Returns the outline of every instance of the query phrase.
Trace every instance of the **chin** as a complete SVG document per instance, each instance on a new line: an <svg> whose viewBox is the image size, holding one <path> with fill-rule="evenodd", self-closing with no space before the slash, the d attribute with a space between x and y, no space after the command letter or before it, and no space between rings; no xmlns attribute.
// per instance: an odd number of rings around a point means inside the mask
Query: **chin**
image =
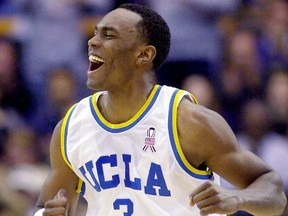
<svg viewBox="0 0 288 216"><path fill-rule="evenodd" d="M94 91L101 91L104 89L102 88L94 82L93 81L88 79L86 83L87 88Z"/></svg>
<svg viewBox="0 0 288 216"><path fill-rule="evenodd" d="M96 90L97 88L96 89L95 84L92 83L94 82L92 82L88 79L86 83L87 88L91 90Z"/></svg>

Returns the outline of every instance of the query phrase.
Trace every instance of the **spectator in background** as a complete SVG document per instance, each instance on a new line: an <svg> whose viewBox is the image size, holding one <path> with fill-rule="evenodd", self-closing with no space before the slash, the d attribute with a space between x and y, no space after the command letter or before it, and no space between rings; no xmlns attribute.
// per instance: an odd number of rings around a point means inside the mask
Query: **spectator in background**
<svg viewBox="0 0 288 216"><path fill-rule="evenodd" d="M8 38L3 38L3 36L0 40L0 91L1 91L0 107L3 109L7 109L16 111L20 115L24 118L28 118L33 105L31 96L28 91L26 85L26 81L23 76L22 72L22 68L20 64L21 61L19 53L21 53L20 49L16 42Z"/></svg>
<svg viewBox="0 0 288 216"><path fill-rule="evenodd" d="M0 166L0 179L1 183L0 190L4 200L10 207L10 211L16 212L10 216L29 216L33 214L27 214L32 209L42 185L48 173L48 168L40 163L37 152L35 135L34 131L27 127L22 127L20 128L8 130L7 137L3 143L4 149Z"/></svg>
<svg viewBox="0 0 288 216"><path fill-rule="evenodd" d="M8 107L3 106L3 101L4 91L0 84L0 148L2 151L3 144L9 130L17 128L17 127L25 125L23 118L19 115L15 109Z"/></svg>
<svg viewBox="0 0 288 216"><path fill-rule="evenodd" d="M50 72L47 68L55 67L59 65L69 65L70 68L73 68L72 72L77 78L85 83L83 73L86 69L87 62L84 57L87 55L84 51L85 44L83 42L85 38L80 30L81 12L78 0L47 1L29 0L24 1L19 1L19 8L20 6L23 12L19 15L18 13L18 22L13 23L15 26L13 34L14 37L18 37L23 42L23 59L27 80L29 80L29 85L39 104L41 103L44 93L42 86L49 74L46 73Z"/></svg>
<svg viewBox="0 0 288 216"><path fill-rule="evenodd" d="M18 205L23 205L27 208L21 212L23 216L33 216L35 202L37 201L38 195L45 180L49 172L48 166L41 165L39 164L35 165L31 164L20 164L12 169L11 168L7 174L7 182L6 186L11 190L11 193L15 194L18 198L18 202L15 203ZM16 215L19 216L20 214Z"/></svg>
<svg viewBox="0 0 288 216"><path fill-rule="evenodd" d="M75 102L78 98L77 93L78 95L79 84L73 75L70 69L63 67L56 67L49 70L47 79L44 85L45 95L46 100L42 101L40 108L37 113L40 114L34 119L37 120L35 129L36 129L38 133L42 134L49 133L53 132L55 125L62 117L67 111Z"/></svg>
<svg viewBox="0 0 288 216"><path fill-rule="evenodd" d="M250 151L258 155L261 150L263 140L271 131L271 121L270 123L268 108L264 101L260 99L252 99L245 103L242 110L241 115L241 120L240 131L237 135L237 138L241 146Z"/></svg>
<svg viewBox="0 0 288 216"><path fill-rule="evenodd" d="M204 106L208 108L218 112L220 111L220 106L219 108L220 103L219 98L217 92L212 83L208 78L203 75L199 75L195 74L194 75L190 75L186 77L183 81L182 86L183 89L186 90L194 95L197 99L200 105Z"/></svg>
<svg viewBox="0 0 288 216"><path fill-rule="evenodd" d="M242 108L243 103L248 99L262 96L263 78L260 58L257 52L257 38L254 32L250 30L242 29L237 31L228 38L226 42L226 58L221 76L222 99L223 115L235 132L239 130L239 114Z"/></svg>
<svg viewBox="0 0 288 216"><path fill-rule="evenodd" d="M160 0L162 1L147 0L148 5L154 9L164 17L171 29L171 50L167 62L163 65L162 69L158 71L158 79L161 84L173 85L180 88L182 81L186 75L197 73L207 76L218 84L220 65L223 56L222 53L222 38L217 23L220 17L226 13L230 13L236 10L238 4L238 0L218 0L214 1L206 0Z"/></svg>
<svg viewBox="0 0 288 216"><path fill-rule="evenodd" d="M38 135L38 139L39 149L43 159L46 161L48 155L50 138L56 124L64 115L71 106L77 101L78 97L79 83L76 79L71 70L65 67L56 67L51 69L48 73L49 75L46 81L46 84L44 88L42 88L46 90L45 95L46 100L43 100L41 105L34 116L32 123L35 130Z"/></svg>
<svg viewBox="0 0 288 216"><path fill-rule="evenodd" d="M262 2L263 11L263 15L261 21L260 34L261 32L260 43L261 57L263 61L265 67L266 75L267 75L274 70L288 65L288 0L276 0L270 1L266 1Z"/></svg>
<svg viewBox="0 0 288 216"><path fill-rule="evenodd" d="M21 164L37 164L38 160L36 152L37 152L36 143L35 144L36 139L34 131L30 129L27 127L22 127L24 128L19 128L11 130L9 130L7 138L6 143L4 143L4 163L8 166L13 167L17 166Z"/></svg>
<svg viewBox="0 0 288 216"><path fill-rule="evenodd" d="M29 104L30 98L25 90L24 83L21 82L21 79L17 69L18 61L16 57L16 51L13 42L7 38L0 38L0 147L2 152L3 148L3 144L6 139L8 131L17 127L24 125L24 120L22 114L29 112L28 107L31 108ZM23 87L23 93L21 88ZM26 103L26 98L27 100L27 106Z"/></svg>
<svg viewBox="0 0 288 216"><path fill-rule="evenodd" d="M22 208L23 204L19 206L19 204L17 207L18 202L16 201L20 200L13 194L11 196L11 191L9 191L9 194L5 194L3 196L3 191L1 187L0 202L0 216L27 216L27 214L25 212L25 206L23 207ZM2 184L5 182L1 181ZM15 201L17 202L15 206ZM22 199L21 202L23 201ZM6 196L8 195L8 197Z"/></svg>
<svg viewBox="0 0 288 216"><path fill-rule="evenodd" d="M11 129L19 126L20 125L24 125L24 121L22 117L19 115L15 109L8 107L4 107L6 106L2 105L3 96L4 92L1 86L0 87L0 128L3 129Z"/></svg>
<svg viewBox="0 0 288 216"><path fill-rule="evenodd" d="M271 73L267 83L266 92L266 97L267 103L269 107L273 130L277 133L288 136L287 129L288 131L288 70L278 70Z"/></svg>

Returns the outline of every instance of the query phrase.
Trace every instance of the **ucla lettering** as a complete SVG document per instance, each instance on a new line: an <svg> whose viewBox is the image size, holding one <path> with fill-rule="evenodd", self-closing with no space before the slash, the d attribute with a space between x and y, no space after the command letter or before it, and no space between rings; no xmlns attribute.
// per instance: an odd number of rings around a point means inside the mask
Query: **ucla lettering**
<svg viewBox="0 0 288 216"><path fill-rule="evenodd" d="M125 186L136 190L141 190L141 179L137 178L134 178L134 181L131 181L130 178L130 167L131 159L131 155L129 155L123 154L122 159L123 157L123 161L125 164L125 178L124 180Z"/></svg>
<svg viewBox="0 0 288 216"><path fill-rule="evenodd" d="M117 158L115 154L113 155L107 156L103 156L98 159L96 163L97 171L98 176L100 185L102 189L104 189L113 188L118 186L120 182L119 176L117 175L113 175L111 180L106 180L104 174L104 170L103 166L106 164L110 165L110 167L116 167L117 165Z"/></svg>
<svg viewBox="0 0 288 216"><path fill-rule="evenodd" d="M99 192L100 191L101 191L100 185L99 184L95 177L95 176L92 170L93 168L93 163L94 162L90 161L85 164L85 167L84 169L84 167L83 166L79 168L80 171L86 180L92 185L95 190ZM91 181L90 181L86 175L86 171L87 170L89 173L89 175L94 184L93 185ZM86 168L86 169L85 171L85 169Z"/></svg>
<svg viewBox="0 0 288 216"><path fill-rule="evenodd" d="M147 166L147 178L146 185L142 186L144 183L142 179L138 177L131 177L131 170L133 162L131 155L127 154L123 154L121 159L116 154L100 156L96 161L89 161L79 168L80 172L90 185L98 192L108 189L115 188L119 186L122 181L125 187L130 188L134 190L140 190L144 189L143 191L145 194L163 196L171 196L171 193L167 186L165 179L162 169L160 165L152 162L151 163L149 169ZM124 175L118 174L123 172L116 173L120 166L124 168ZM120 180L123 179L123 181Z"/></svg>
<svg viewBox="0 0 288 216"><path fill-rule="evenodd" d="M159 195L162 196L171 196L171 194L167 187L163 174L162 170L160 165L153 163L151 163L151 164L148 177L146 186L145 187L145 193L153 195L156 195L156 191L155 187L156 185L159 189Z"/></svg>

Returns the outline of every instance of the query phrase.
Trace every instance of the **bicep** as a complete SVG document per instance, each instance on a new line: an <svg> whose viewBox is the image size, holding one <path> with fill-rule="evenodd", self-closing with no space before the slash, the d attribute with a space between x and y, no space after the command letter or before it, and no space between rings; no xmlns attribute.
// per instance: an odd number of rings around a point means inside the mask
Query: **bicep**
<svg viewBox="0 0 288 216"><path fill-rule="evenodd" d="M232 184L236 187L242 189L246 187L250 184L260 176L270 171L271 170L262 160L252 153L246 150L240 148L236 150L232 150L221 154L221 152L216 155L213 155L207 163L207 164L213 171Z"/></svg>
<svg viewBox="0 0 288 216"><path fill-rule="evenodd" d="M78 185L79 179L73 171L64 161L61 154L60 136L61 126L61 121L55 128L51 139L50 148L50 157L51 169L49 174L43 185L37 204L37 207L43 207L46 201L53 199L57 193L61 189L65 189L69 204L72 212L75 212L76 205L78 200L78 195L76 191Z"/></svg>
<svg viewBox="0 0 288 216"><path fill-rule="evenodd" d="M207 147L205 150L208 152L207 157L205 162L211 169L233 185L239 188L245 188L260 176L270 171L270 167L266 164L257 156L251 152L241 148L239 145L236 137L232 130L225 120L217 113L212 113L210 121L211 126L209 128L208 134Z"/></svg>
<svg viewBox="0 0 288 216"><path fill-rule="evenodd" d="M197 156L198 160L196 164L206 164L210 169L235 186L239 188L245 188L256 179L263 174L268 172L271 170L262 160L252 153L241 148L238 143L235 135L230 127L221 115L215 112L200 106L189 103L184 99L182 104L180 104L178 115L179 116L178 123L179 134L182 139L181 145L189 162L195 162L195 155Z"/></svg>

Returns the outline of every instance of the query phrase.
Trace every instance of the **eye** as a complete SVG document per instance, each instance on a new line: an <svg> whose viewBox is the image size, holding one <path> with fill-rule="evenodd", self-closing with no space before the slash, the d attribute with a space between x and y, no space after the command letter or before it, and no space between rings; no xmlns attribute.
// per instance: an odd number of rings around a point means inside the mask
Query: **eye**
<svg viewBox="0 0 288 216"><path fill-rule="evenodd" d="M115 34L112 32L114 31L108 30L106 31L105 31L104 35L106 39L111 39L115 38Z"/></svg>
<svg viewBox="0 0 288 216"><path fill-rule="evenodd" d="M115 36L112 34L107 34L109 33L105 34L105 38L108 39L113 39Z"/></svg>

